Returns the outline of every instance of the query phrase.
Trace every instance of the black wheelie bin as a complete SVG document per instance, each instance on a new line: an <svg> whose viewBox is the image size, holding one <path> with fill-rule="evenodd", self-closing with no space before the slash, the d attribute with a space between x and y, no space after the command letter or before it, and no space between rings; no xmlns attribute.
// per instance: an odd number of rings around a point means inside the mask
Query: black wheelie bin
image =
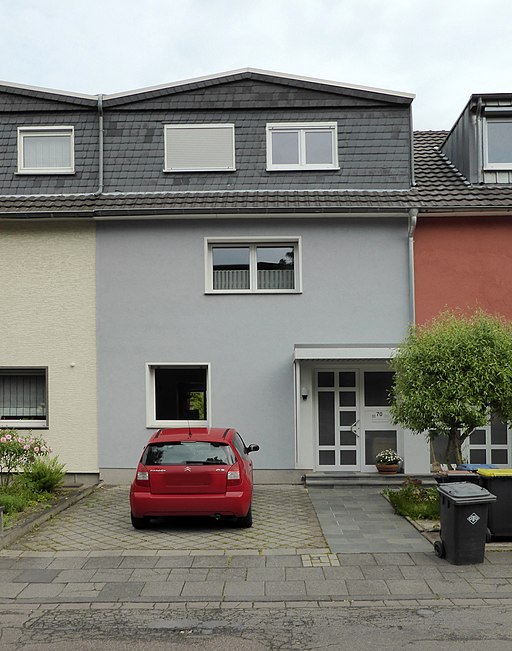
<svg viewBox="0 0 512 651"><path fill-rule="evenodd" d="M477 470L482 486L497 496L497 501L489 504L487 541L499 537L507 538L512 537L512 468L492 469L486 469L482 468Z"/></svg>
<svg viewBox="0 0 512 651"><path fill-rule="evenodd" d="M489 504L495 501L496 497L483 487L469 482L443 483L437 487L440 500L441 540L435 543L434 548L436 555L455 565L461 565L482 563L484 559Z"/></svg>

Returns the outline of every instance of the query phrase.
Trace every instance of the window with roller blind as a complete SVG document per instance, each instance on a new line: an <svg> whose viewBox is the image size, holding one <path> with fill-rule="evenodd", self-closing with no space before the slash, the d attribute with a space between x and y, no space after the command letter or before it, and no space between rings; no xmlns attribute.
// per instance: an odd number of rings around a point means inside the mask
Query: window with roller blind
<svg viewBox="0 0 512 651"><path fill-rule="evenodd" d="M47 395L47 368L0 368L0 428L44 428L48 426Z"/></svg>
<svg viewBox="0 0 512 651"><path fill-rule="evenodd" d="M236 169L235 162L234 124L204 124L202 125L165 125L164 130L165 162L164 167L164 172L224 171L232 171Z"/></svg>
<svg viewBox="0 0 512 651"><path fill-rule="evenodd" d="M75 173L74 164L74 128L70 126L50 127L18 127L18 173L23 174L71 174Z"/></svg>

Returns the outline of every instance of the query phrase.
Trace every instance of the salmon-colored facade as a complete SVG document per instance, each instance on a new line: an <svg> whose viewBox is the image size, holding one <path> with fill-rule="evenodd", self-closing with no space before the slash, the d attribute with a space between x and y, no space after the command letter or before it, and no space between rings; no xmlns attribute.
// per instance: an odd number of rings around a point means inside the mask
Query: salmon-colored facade
<svg viewBox="0 0 512 651"><path fill-rule="evenodd" d="M426 323L445 309L460 309L468 313L480 308L492 314L500 314L512 321L512 216L436 216L420 215L414 237L416 323Z"/></svg>

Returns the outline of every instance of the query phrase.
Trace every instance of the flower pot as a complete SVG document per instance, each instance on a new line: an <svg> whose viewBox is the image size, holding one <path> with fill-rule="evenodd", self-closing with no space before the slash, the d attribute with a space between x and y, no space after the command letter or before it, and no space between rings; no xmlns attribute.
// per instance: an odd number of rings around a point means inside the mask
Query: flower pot
<svg viewBox="0 0 512 651"><path fill-rule="evenodd" d="M376 467L379 473L386 474L397 474L400 467L400 464L376 464Z"/></svg>

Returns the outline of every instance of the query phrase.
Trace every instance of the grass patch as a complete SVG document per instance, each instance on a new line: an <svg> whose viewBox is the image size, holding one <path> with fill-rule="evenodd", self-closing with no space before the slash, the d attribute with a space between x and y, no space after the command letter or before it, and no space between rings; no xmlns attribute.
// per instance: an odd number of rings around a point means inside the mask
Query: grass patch
<svg viewBox="0 0 512 651"><path fill-rule="evenodd" d="M4 507L4 525L7 527L19 518L20 514L53 500L56 498L56 492L41 491L35 487L22 475L14 477L7 485L0 485L0 505Z"/></svg>
<svg viewBox="0 0 512 651"><path fill-rule="evenodd" d="M398 490L392 489L384 489L383 493L389 500L398 515L409 517L414 520L423 519L435 520L440 518L439 501L438 492L436 486L423 486L420 480L411 479L407 478Z"/></svg>

